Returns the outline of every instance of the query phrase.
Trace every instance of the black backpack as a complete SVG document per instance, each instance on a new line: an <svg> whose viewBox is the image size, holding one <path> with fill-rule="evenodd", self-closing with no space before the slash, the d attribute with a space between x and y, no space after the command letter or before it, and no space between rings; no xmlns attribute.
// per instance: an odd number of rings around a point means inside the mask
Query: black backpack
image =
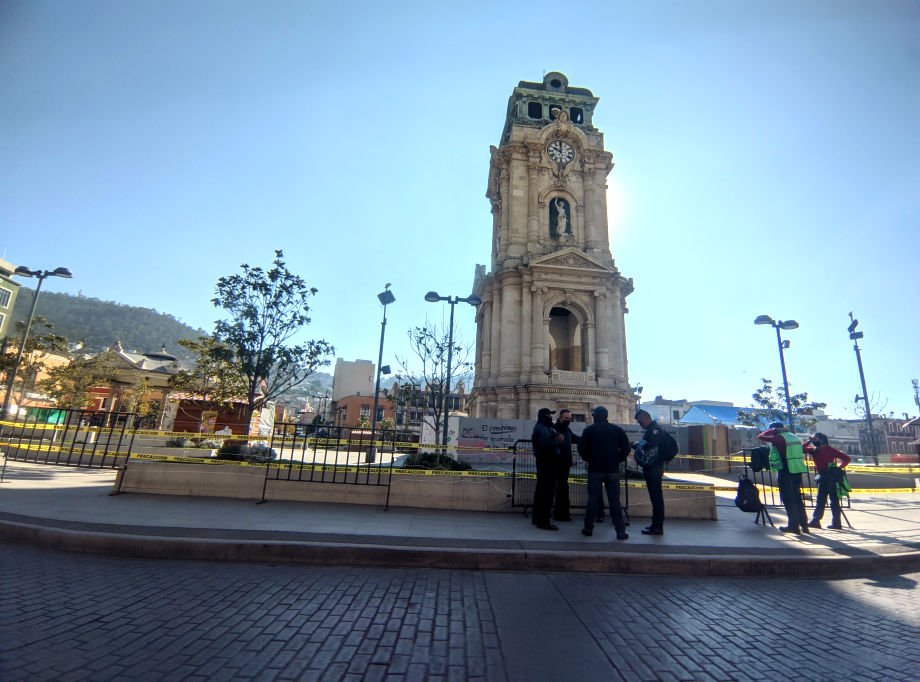
<svg viewBox="0 0 920 682"><path fill-rule="evenodd" d="M770 448L766 446L754 447L750 452L750 458L749 465L753 472L759 472L765 469L769 469L769 454Z"/></svg>
<svg viewBox="0 0 920 682"><path fill-rule="evenodd" d="M658 457L660 461L671 462L679 453L679 448L678 444L672 435L661 428L658 435Z"/></svg>
<svg viewBox="0 0 920 682"><path fill-rule="evenodd" d="M735 505L744 512L756 513L761 511L763 506L759 498L759 492L754 482L745 476L740 477L735 500Z"/></svg>

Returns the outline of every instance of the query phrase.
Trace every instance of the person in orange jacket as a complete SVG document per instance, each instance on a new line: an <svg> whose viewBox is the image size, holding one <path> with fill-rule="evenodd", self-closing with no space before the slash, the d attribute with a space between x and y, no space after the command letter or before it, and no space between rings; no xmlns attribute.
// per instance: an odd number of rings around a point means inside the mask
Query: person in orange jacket
<svg viewBox="0 0 920 682"><path fill-rule="evenodd" d="M830 502L832 522L828 527L832 529L841 529L841 509L837 490L838 476L834 476L838 461L841 471L851 462L851 458L846 454L830 446L826 434L816 432L804 446L804 452L812 457L817 473L818 491L815 509L808 527L820 529L822 519L828 498Z"/></svg>

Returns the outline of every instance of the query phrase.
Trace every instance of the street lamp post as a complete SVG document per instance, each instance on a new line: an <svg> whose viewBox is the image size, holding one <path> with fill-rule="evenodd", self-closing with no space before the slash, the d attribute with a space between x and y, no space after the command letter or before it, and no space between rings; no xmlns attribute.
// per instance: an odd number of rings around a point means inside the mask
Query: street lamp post
<svg viewBox="0 0 920 682"><path fill-rule="evenodd" d="M424 297L426 302L433 303L446 300L450 306L449 336L448 343L448 353L446 371L446 378L443 399L442 415L443 423L442 444L446 451L448 439L448 415L449 397L451 378L454 317L454 306L459 302L465 302L475 307L481 304L481 298L475 295L462 298L455 296L440 296L436 291L428 291Z"/></svg>
<svg viewBox="0 0 920 682"><path fill-rule="evenodd" d="M795 429L794 423L786 370L784 359L784 349L788 348L790 344L789 340L784 341L781 336L781 330L791 330L796 329L800 326L796 321L792 320L783 321L779 320L774 321L769 315L760 315L755 319L754 323L759 325L766 324L770 325L775 328L776 332L780 358L787 411L788 421L790 430L794 433Z"/></svg>
<svg viewBox="0 0 920 682"><path fill-rule="evenodd" d="M383 317L382 321L376 377L372 418L372 428L370 440L370 447L365 461L373 464L376 460L376 449L374 444L376 432L377 416L381 370L382 356L384 344L386 321L386 310L387 306L395 301L395 297L389 289L391 284L387 283L383 292L378 294L378 299L383 306Z"/></svg>
<svg viewBox="0 0 920 682"><path fill-rule="evenodd" d="M858 340L864 337L864 333L855 331L858 324L858 320L854 319L851 311L850 313L851 324L848 326L849 338L854 341L854 350L856 354L862 390L862 396L865 406L869 440L874 463L878 465L879 461L877 448L872 423L871 410L869 396L866 385ZM861 396L857 396L857 403L860 397Z"/></svg>
<svg viewBox="0 0 920 682"><path fill-rule="evenodd" d="M51 276L66 278L73 278L70 269L59 267L52 271L46 270L33 270L24 266L20 266L15 269L14 274L26 277L36 277L38 281L31 305L24 333L18 351L17 356L9 375L3 405L3 414L9 416L13 387L19 369L33 319L42 284L45 278Z"/></svg>

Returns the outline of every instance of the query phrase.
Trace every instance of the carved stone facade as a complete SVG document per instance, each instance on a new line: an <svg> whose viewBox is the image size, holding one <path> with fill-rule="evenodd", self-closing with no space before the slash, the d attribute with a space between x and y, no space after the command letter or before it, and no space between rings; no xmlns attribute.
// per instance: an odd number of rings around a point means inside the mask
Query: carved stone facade
<svg viewBox="0 0 920 682"><path fill-rule="evenodd" d="M621 276L611 255L607 226L606 178L613 167L612 155L604 149L603 134L590 123L597 100L588 89L570 87L564 74L548 73L542 83L520 82L512 94L499 148L492 147L487 196L491 201L493 224L491 271L477 265L473 292L483 300L477 312L476 366L471 414L481 418L534 419L539 407L566 408L589 419L590 409L601 404L609 410L611 422L631 423L636 400L628 380L624 319L627 297L633 290L632 280Z"/></svg>

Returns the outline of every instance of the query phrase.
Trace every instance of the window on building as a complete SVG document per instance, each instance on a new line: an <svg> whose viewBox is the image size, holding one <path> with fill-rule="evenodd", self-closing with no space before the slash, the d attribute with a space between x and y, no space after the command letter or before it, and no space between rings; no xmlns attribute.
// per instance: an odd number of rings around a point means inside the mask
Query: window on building
<svg viewBox="0 0 920 682"><path fill-rule="evenodd" d="M678 410L673 410L672 413L672 418L675 422L676 421L680 419L680 411Z"/></svg>
<svg viewBox="0 0 920 682"><path fill-rule="evenodd" d="M532 119L543 119L543 105L538 102L528 102L528 117Z"/></svg>
<svg viewBox="0 0 920 682"><path fill-rule="evenodd" d="M370 419L371 409L370 405L361 405L359 415L361 419Z"/></svg>
<svg viewBox="0 0 920 682"><path fill-rule="evenodd" d="M384 408L382 407L378 407L377 411L376 420L378 422L383 420L384 416Z"/></svg>
<svg viewBox="0 0 920 682"><path fill-rule="evenodd" d="M0 329L2 329L4 321L6 316L4 314L0 314Z"/></svg>
<svg viewBox="0 0 920 682"><path fill-rule="evenodd" d="M570 119L572 123L577 124L583 124L584 120L584 114L582 109L578 107L571 107L569 113Z"/></svg>
<svg viewBox="0 0 920 682"><path fill-rule="evenodd" d="M8 307L11 297L11 292L3 287L0 287L0 308L4 308Z"/></svg>

